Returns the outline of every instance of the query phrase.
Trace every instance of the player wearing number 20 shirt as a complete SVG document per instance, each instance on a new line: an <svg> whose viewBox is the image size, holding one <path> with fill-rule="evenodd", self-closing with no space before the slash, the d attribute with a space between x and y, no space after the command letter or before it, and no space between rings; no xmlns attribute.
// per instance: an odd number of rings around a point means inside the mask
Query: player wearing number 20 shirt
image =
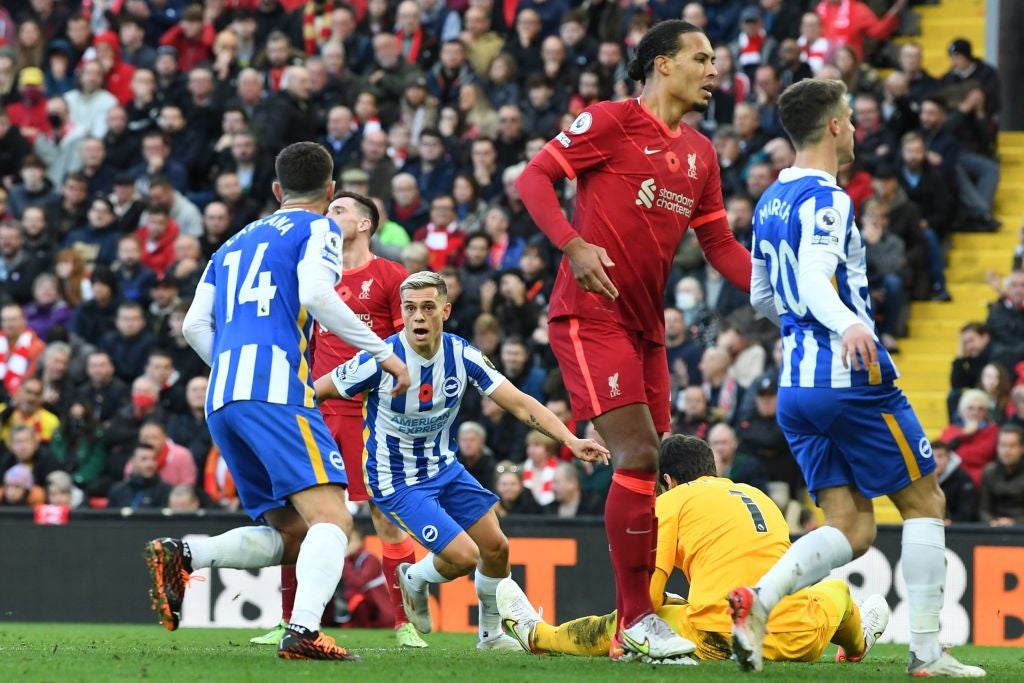
<svg viewBox="0 0 1024 683"><path fill-rule="evenodd" d="M826 171L795 167L783 170L775 183L767 189L755 209L754 222L752 299L770 299L780 319L783 347L778 418L813 496L819 489L854 484L868 498L892 493L934 470L931 446L905 395L893 382L900 376L889 353L877 338L868 291L866 249L855 223L851 199ZM873 332L878 362L865 364L844 363L842 332L859 323ZM831 283L835 293L801 290L801 272L820 268L834 273Z"/></svg>
<svg viewBox="0 0 1024 683"><path fill-rule="evenodd" d="M602 102L588 108L537 155L518 182L519 191L539 226L560 250L575 236L605 249L614 265L607 271L619 294L613 301L581 288L575 281L567 258L562 260L549 306L551 345L559 360L577 419L589 419L630 403L647 403L659 434L669 431L669 382L664 344L664 292L671 263L686 230L693 229L710 263L737 287L749 291L749 254L735 240L726 221L717 156L708 138L683 123L671 130L647 108L640 97L618 102ZM572 226L546 206L543 194L554 196L550 184L563 178L577 179L576 209Z"/></svg>

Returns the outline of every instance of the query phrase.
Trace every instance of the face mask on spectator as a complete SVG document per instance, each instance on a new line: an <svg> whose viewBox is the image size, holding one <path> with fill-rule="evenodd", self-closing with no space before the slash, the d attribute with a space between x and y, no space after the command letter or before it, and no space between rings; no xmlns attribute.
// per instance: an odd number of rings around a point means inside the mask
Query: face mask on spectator
<svg viewBox="0 0 1024 683"><path fill-rule="evenodd" d="M142 394L133 394L131 397L133 407L135 408L136 412L141 413L152 409L156 403L156 399L150 395Z"/></svg>
<svg viewBox="0 0 1024 683"><path fill-rule="evenodd" d="M21 88L21 94L24 99L31 104L36 104L44 99L45 93L42 87L38 86L25 86Z"/></svg>
<svg viewBox="0 0 1024 683"><path fill-rule="evenodd" d="M58 130L62 128L64 124L64 119L60 115L54 114L48 114L47 117L48 120L54 130Z"/></svg>
<svg viewBox="0 0 1024 683"><path fill-rule="evenodd" d="M687 292L680 292L682 293L677 293L675 299L676 307L684 311L692 310L696 305L696 298L694 294Z"/></svg>

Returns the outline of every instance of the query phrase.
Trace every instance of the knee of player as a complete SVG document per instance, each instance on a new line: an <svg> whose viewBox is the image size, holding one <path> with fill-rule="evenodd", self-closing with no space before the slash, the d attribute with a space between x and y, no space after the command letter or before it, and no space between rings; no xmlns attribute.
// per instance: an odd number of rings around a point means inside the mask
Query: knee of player
<svg viewBox="0 0 1024 683"><path fill-rule="evenodd" d="M875 524L871 523L863 523L844 531L851 546L853 557L856 558L864 554L873 544L877 535L877 528Z"/></svg>
<svg viewBox="0 0 1024 683"><path fill-rule="evenodd" d="M446 553L445 559L459 570L461 576L469 573L476 568L480 560L480 551L474 544L467 544L450 553Z"/></svg>
<svg viewBox="0 0 1024 683"><path fill-rule="evenodd" d="M507 563L509 555L509 543L507 538L502 533L499 537L479 547L480 554L481 558L485 563L490 565Z"/></svg>
<svg viewBox="0 0 1024 683"><path fill-rule="evenodd" d="M617 453L617 468L649 472L657 472L659 448L657 443L636 442L631 444Z"/></svg>

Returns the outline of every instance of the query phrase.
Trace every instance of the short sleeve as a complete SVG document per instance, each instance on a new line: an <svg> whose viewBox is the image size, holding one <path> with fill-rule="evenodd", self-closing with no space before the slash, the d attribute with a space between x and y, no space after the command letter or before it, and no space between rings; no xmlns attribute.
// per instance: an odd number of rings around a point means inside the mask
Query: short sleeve
<svg viewBox="0 0 1024 683"><path fill-rule="evenodd" d="M211 259L206 266L200 281L201 284L207 284L216 287L215 274L214 259Z"/></svg>
<svg viewBox="0 0 1024 683"><path fill-rule="evenodd" d="M463 355L467 376L483 395L491 395L506 379L495 367L488 357L473 345L465 344Z"/></svg>
<svg viewBox="0 0 1024 683"><path fill-rule="evenodd" d="M713 147L709 143L697 152L704 167L703 171L697 171L708 174L699 203L689 224L691 228L698 229L704 225L726 217L726 212L724 207L721 182L721 174L717 157ZM688 163L689 168L698 165Z"/></svg>
<svg viewBox="0 0 1024 683"><path fill-rule="evenodd" d="M581 112L568 129L562 131L552 140L548 142L544 149L556 159L569 178L573 179L579 174L605 165L609 159L609 150L614 149L617 142L616 137L621 138L621 127L612 115L601 105L594 105Z"/></svg>
<svg viewBox="0 0 1024 683"><path fill-rule="evenodd" d="M817 253L827 253L836 257L842 262L846 262L846 252L853 222L852 215L852 203L850 198L843 190L823 187L815 191L813 195L801 203L798 210L801 232L798 260L801 255Z"/></svg>
<svg viewBox="0 0 1024 683"><path fill-rule="evenodd" d="M331 378L342 397L351 399L368 390L373 389L379 386L382 372L373 356L368 351L362 351L344 364L338 366L331 374Z"/></svg>
<svg viewBox="0 0 1024 683"><path fill-rule="evenodd" d="M300 247L300 262L309 261L319 262L327 266L336 274L336 278L340 279L342 266L341 261L342 245L342 235L337 225L328 218L319 218L311 221L309 225L309 236Z"/></svg>

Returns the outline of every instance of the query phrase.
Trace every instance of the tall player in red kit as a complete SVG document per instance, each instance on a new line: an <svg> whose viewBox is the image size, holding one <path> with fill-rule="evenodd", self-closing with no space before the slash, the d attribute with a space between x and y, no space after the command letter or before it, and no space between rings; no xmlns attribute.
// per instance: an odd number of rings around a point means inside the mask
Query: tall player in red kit
<svg viewBox="0 0 1024 683"><path fill-rule="evenodd" d="M655 556L657 524L654 515L654 494L660 436L670 430L669 374L665 348L663 296L671 263L685 231L693 228L709 262L735 286L749 292L751 271L750 254L735 240L725 218L717 157L709 140L680 121L686 112L707 110L716 73L710 41L699 28L677 19L656 24L641 40L628 75L644 84L640 97L618 102L602 102L589 107L533 159L515 185L533 219L564 255L548 309L550 345L557 356L577 419L592 419L614 457L615 472L607 500L605 518L616 585L619 626L609 653L615 659L669 659L692 652L695 645L673 633L653 612L649 591L649 572ZM563 218L552 184L567 178L578 180L574 224Z"/></svg>
<svg viewBox="0 0 1024 683"><path fill-rule="evenodd" d="M385 338L401 330L403 326L399 288L408 273L400 264L373 255L369 242L379 226L379 211L370 199L355 192L337 192L326 213L341 229L343 238L342 255L343 265L342 278L337 287L338 294L354 313L378 336ZM347 496L353 502L369 501L363 470L363 423L362 400L328 400L319 406L326 423L339 447L349 479ZM395 614L395 627L400 647L428 647L405 617L396 573L399 563L415 563L413 540L371 505L372 518L375 529L382 542L384 575ZM329 373L357 354L358 350L316 323L311 340L312 376L316 378ZM282 566L282 624L288 623L295 596L296 582L294 566ZM251 642L277 644L279 628Z"/></svg>

